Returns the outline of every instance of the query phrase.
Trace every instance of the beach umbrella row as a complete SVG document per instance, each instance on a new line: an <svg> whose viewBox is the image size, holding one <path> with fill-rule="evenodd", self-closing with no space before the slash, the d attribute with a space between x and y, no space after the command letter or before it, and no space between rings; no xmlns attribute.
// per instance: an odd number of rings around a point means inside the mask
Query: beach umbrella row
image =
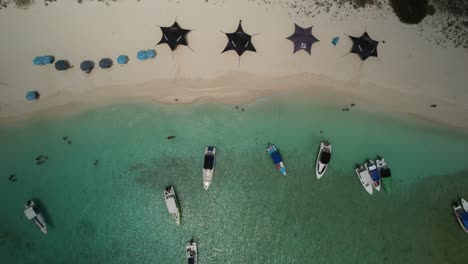
<svg viewBox="0 0 468 264"><path fill-rule="evenodd" d="M240 56L241 56L247 51L257 52L252 42L252 38L254 35L247 34L242 27L242 20L240 20L238 27L233 33L225 33L228 39L228 42L222 53L233 50ZM180 45L188 46L186 35L192 30L183 29L176 21L171 27L160 27L162 34L161 40L156 44L167 44L171 49L173 51ZM295 24L295 32L290 36L286 38L294 43L294 47L293 54L302 49L311 55L311 49L313 44L319 41L312 33L312 26L307 28L300 27L299 25ZM349 36L353 42L353 46L350 53L356 53L363 61L372 56L377 56L377 49L378 41L372 40L366 31L361 37L357 37ZM144 56L143 51L140 51L137 56L140 60L144 60ZM332 41L332 45L336 46L340 38L336 37Z"/></svg>
<svg viewBox="0 0 468 264"><path fill-rule="evenodd" d="M73 67L68 60L57 60L56 62L54 56L46 55L48 56L38 56L33 59L33 65L42 65L51 64L55 61L54 65L56 70L61 71L67 70ZM148 50L142 50L137 53L137 58L140 60L152 59L156 57L156 52L153 48ZM95 67L95 63L91 60L85 60L81 62L80 67L81 70L86 73L90 73ZM110 58L104 58L99 61L99 67L104 69L113 67L113 60ZM129 63L129 57L126 55L119 55L116 60L118 64L123 65Z"/></svg>

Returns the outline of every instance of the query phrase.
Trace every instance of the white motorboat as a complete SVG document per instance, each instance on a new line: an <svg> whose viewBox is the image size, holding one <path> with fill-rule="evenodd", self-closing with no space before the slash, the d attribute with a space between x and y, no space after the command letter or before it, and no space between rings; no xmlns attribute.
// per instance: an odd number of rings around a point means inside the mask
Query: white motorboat
<svg viewBox="0 0 468 264"><path fill-rule="evenodd" d="M215 165L215 158L216 148L212 146L209 146L205 148L204 158L203 173L203 185L205 190L208 190L213 178Z"/></svg>
<svg viewBox="0 0 468 264"><path fill-rule="evenodd" d="M372 195L373 194L372 181L371 177L368 171L365 167L361 165L357 165L355 171L362 185L367 192Z"/></svg>
<svg viewBox="0 0 468 264"><path fill-rule="evenodd" d="M187 244L186 249L186 254L187 264L197 264L197 245L194 241L193 239Z"/></svg>
<svg viewBox="0 0 468 264"><path fill-rule="evenodd" d="M316 173L317 179L320 179L324 174L327 168L331 158L331 152L332 148L331 144L327 141L323 141L325 142L321 142L319 151L317 156L316 165Z"/></svg>
<svg viewBox="0 0 468 264"><path fill-rule="evenodd" d="M180 225L180 212L179 205L176 194L173 187L169 186L164 189L164 197L167 208L169 212L172 216L178 225Z"/></svg>
<svg viewBox="0 0 468 264"><path fill-rule="evenodd" d="M24 204L25 208L24 212L28 220L31 220L40 230L43 234L47 235L47 229L45 220L40 211L33 200L29 200Z"/></svg>
<svg viewBox="0 0 468 264"><path fill-rule="evenodd" d="M377 166L375 164L373 160L367 160L367 161L364 165L365 167L368 171L370 175L372 182L373 187L378 191L380 191L381 187L381 178L378 172Z"/></svg>
<svg viewBox="0 0 468 264"><path fill-rule="evenodd" d="M458 222L462 228L467 234L468 232L468 202L462 198L460 196L458 200L459 201L454 201L452 204L452 208Z"/></svg>

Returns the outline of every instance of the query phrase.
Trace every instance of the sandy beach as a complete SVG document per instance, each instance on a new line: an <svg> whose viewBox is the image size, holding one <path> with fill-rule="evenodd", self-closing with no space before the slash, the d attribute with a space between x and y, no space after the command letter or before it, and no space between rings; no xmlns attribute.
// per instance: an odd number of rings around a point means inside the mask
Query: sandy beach
<svg viewBox="0 0 468 264"><path fill-rule="evenodd" d="M108 6L100 2L60 2L47 5L36 4L25 10L10 8L0 10L0 32L2 39L0 70L0 122L20 120L44 113L73 113L93 106L128 100L145 100L167 103L187 103L198 101L244 104L262 96L280 92L298 91L314 100L333 100L347 104L354 103L370 111L394 112L432 120L464 129L468 129L468 104L466 91L468 50L428 41L426 37L440 33L430 25L445 14L428 17L418 26L404 24L387 8L370 7L355 9L349 8L343 13L336 6L324 12L309 14L297 11L297 5L286 5L281 1L264 2L247 1L119 1ZM224 32L233 32L241 19L245 32L254 35L252 41L258 53L246 52L239 61L236 52L221 53L227 42ZM172 53L167 45L154 46L161 38L161 31L158 26L170 26L176 18L181 27L193 30L188 36L189 47L181 46ZM351 41L345 34L359 36L366 30L373 39L380 41L378 48L379 58L371 58L363 62L354 54L348 54L351 48ZM294 22L304 27L313 26L313 33L320 41L313 45L311 56L302 51L293 55L293 44L285 38L294 33ZM106 70L97 68L89 75L79 70L80 61L90 59L96 62L105 57L115 58L121 54L127 54L131 61L125 66L116 65ZM54 55L56 59L68 59L75 68L62 72L56 71L52 66L33 66L32 61L36 55ZM139 50L155 48L158 54L154 60L138 61L135 55ZM30 90L39 90L42 99L35 102L25 101L24 94ZM335 35L341 39L335 48L330 42ZM429 104L437 104L437 108L430 108Z"/></svg>

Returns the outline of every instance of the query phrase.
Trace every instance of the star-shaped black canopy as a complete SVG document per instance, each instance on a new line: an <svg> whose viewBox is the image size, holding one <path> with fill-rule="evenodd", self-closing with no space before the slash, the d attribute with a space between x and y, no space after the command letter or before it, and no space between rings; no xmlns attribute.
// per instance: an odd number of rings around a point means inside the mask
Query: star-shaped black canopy
<svg viewBox="0 0 468 264"><path fill-rule="evenodd" d="M353 43L352 50L351 48L351 53L356 53L363 61L372 56L378 57L377 56L377 46L379 42L372 39L370 37L366 31L362 36L358 38L358 37L349 36L351 39Z"/></svg>
<svg viewBox="0 0 468 264"><path fill-rule="evenodd" d="M243 56L241 55L246 51L251 51L256 52L256 50L251 41L252 36L244 32L244 31L241 24L242 20L241 20L238 27L236 31L232 33L226 33L226 34L228 38L228 42L225 48L222 53L223 53L230 50L235 50L239 56Z"/></svg>
<svg viewBox="0 0 468 264"><path fill-rule="evenodd" d="M310 56L312 46L315 42L319 41L317 38L312 35L312 26L308 28L303 28L295 24L295 32L291 36L286 39L288 39L294 43L294 53L295 53L300 50L304 50L309 53Z"/></svg>
<svg viewBox="0 0 468 264"><path fill-rule="evenodd" d="M168 27L160 27L163 35L158 45L161 44L168 44L172 51L174 51L178 46L179 45L183 45L188 46L188 43L186 37L190 30L184 29L179 26L177 22L173 22L175 23L172 26Z"/></svg>

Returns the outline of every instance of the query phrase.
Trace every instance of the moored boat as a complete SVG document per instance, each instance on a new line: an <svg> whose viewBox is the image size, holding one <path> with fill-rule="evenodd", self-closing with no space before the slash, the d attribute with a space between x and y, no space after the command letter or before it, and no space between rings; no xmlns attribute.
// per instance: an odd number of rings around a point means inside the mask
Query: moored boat
<svg viewBox="0 0 468 264"><path fill-rule="evenodd" d="M367 192L372 195L373 194L372 181L372 180L368 171L365 167L361 165L357 165L355 169L355 171L362 185Z"/></svg>
<svg viewBox="0 0 468 264"><path fill-rule="evenodd" d="M205 148L204 156L203 175L203 185L205 190L209 190L208 189L212 181L213 175L214 175L215 159L216 148L212 146L209 146Z"/></svg>
<svg viewBox="0 0 468 264"><path fill-rule="evenodd" d="M332 148L331 144L327 141L323 141L325 142L321 142L317 157L316 164L316 173L317 179L319 179L324 175L330 161L331 157L331 152Z"/></svg>
<svg viewBox="0 0 468 264"><path fill-rule="evenodd" d="M274 144L270 143L268 143L267 151L271 158L271 159L278 170L285 176L287 175L286 173L286 169L281 155L279 151Z"/></svg>
<svg viewBox="0 0 468 264"><path fill-rule="evenodd" d="M369 172L372 182L373 187L378 191L380 191L381 187L381 178L379 174L376 166L373 160L367 160L367 161L364 165L365 167Z"/></svg>
<svg viewBox="0 0 468 264"><path fill-rule="evenodd" d="M377 169L381 178L382 187L385 191L390 192L392 191L392 178L391 171L383 157L378 156L376 160L376 163Z"/></svg>
<svg viewBox="0 0 468 264"><path fill-rule="evenodd" d="M27 200L24 206L25 208L24 212L28 220L31 220L38 228L43 234L47 235L47 229L45 220L41 212L33 200Z"/></svg>
<svg viewBox="0 0 468 264"><path fill-rule="evenodd" d="M186 249L186 254L187 264L197 264L197 245L194 241L193 239L187 244Z"/></svg>
<svg viewBox="0 0 468 264"><path fill-rule="evenodd" d="M180 212L179 205L176 194L173 187L169 186L164 189L164 197L167 208L169 212L172 216L178 225L180 225Z"/></svg>
<svg viewBox="0 0 468 264"><path fill-rule="evenodd" d="M458 200L453 202L452 204L452 208L457 220L459 224L466 233L468 233L468 202L462 198L460 196Z"/></svg>

